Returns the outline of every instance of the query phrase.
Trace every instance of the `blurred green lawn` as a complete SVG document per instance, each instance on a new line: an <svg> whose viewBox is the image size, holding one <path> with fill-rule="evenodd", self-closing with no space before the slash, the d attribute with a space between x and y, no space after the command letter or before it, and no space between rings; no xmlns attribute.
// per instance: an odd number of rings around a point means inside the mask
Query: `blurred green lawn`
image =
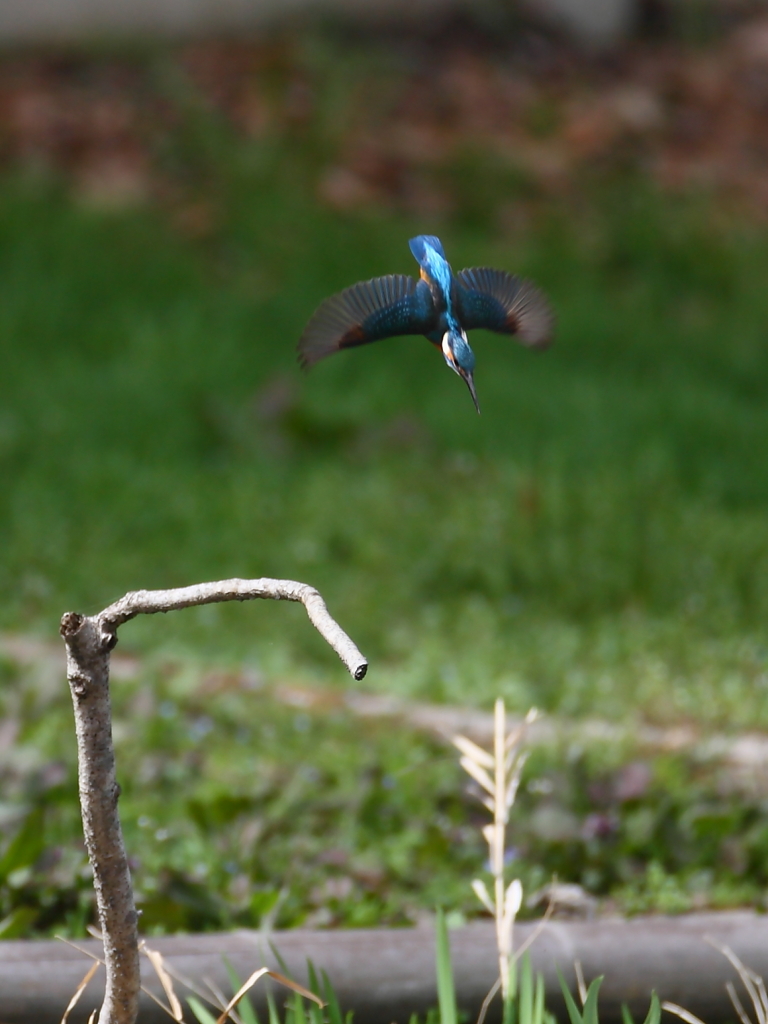
<svg viewBox="0 0 768 1024"><path fill-rule="evenodd" d="M315 199L317 149L296 138L243 143L207 121L189 144L205 153L220 220L215 232L197 242L178 232L161 208L101 212L80 206L49 178L6 176L0 196L0 561L2 629L53 636L62 611L95 611L127 591L229 577L279 576L311 582L372 662L365 686L410 697L488 707L500 695L511 709L731 728L768 727L768 459L768 345L768 237L764 229L724 219L707 196L663 197L632 174L586 184L579 202L531 200L527 227L498 229L493 210L518 187L489 175L481 160L443 169L463 198L455 214L438 222L377 209L338 215ZM424 340L403 339L344 354L304 376L295 367L294 345L312 309L329 293L374 274L414 271L406 239L433 230L441 236L454 266L494 264L533 277L550 295L560 320L555 348L538 356L492 335L476 337L479 418L463 386ZM344 671L297 607L267 604L207 608L126 625L119 649L257 669L264 676L344 687ZM221 731L227 755L190 754L150 798L132 771L154 753L166 765L168 734L157 696L146 732L130 725L137 749L125 755L127 827L157 879L164 861L137 838L166 811L185 835L207 813L195 786L214 786L212 819L222 826L259 805L250 731L234 746L226 739L249 708L191 702L189 722L206 713ZM339 786L445 756L426 741L343 724L325 726L326 760L351 767L312 766L316 785ZM66 804L74 795L66 694L45 705L15 699L16 668L8 667L4 711L23 720L22 741L67 764ZM455 881L483 856L477 841L451 855L449 840L420 833L387 878L425 906L438 899L425 882L437 861ZM256 920L282 884L276 865L225 869L266 888L264 908L242 883L241 911L175 912L160 900L152 924L193 928ZM413 919L408 900L377 896L368 914L353 897L337 919L349 923ZM607 871L558 854L557 869L604 892L630 882ZM273 750L276 801L304 742L302 728ZM404 821L425 823L431 799L427 773L405 799ZM50 833L71 846L78 825L68 809ZM192 884L197 846L189 839L175 868ZM35 789L20 787L8 800L25 809L46 805ZM453 836L467 812L447 799L444 833ZM631 854L641 866L671 848L661 840ZM50 896L51 921L83 921ZM214 842L198 855L208 873L223 855ZM361 809L339 796L342 826ZM308 905L297 900L283 922L301 921ZM363 849L382 847L369 820ZM289 717L273 736L297 731ZM282 811L288 840L296 819ZM753 869L742 857L736 880Z"/></svg>
<svg viewBox="0 0 768 1024"><path fill-rule="evenodd" d="M181 240L156 213L96 214L7 182L0 203L0 329L4 352L0 425L3 627L52 633L63 609L95 610L129 589L182 585L202 579L270 575L311 581L373 662L367 685L416 697L486 704L498 693L519 711L534 703L547 711L703 721L732 726L767 724L764 624L768 607L766 344L768 247L763 233L709 228L706 205L653 197L637 182L616 184L609 200L596 199L579 220L547 210L515 245L454 224L439 227L456 266L490 263L529 273L550 293L560 319L556 347L541 357L493 336L476 338L481 417L426 341L403 339L338 356L304 377L295 366L294 343L318 300L352 281L378 273L411 270L406 238L433 225L368 215L340 217L321 210L296 175L281 180L282 154L276 153L233 195L227 228L205 245ZM128 626L122 643L147 650L165 646L260 662L264 669L342 680L338 665L296 608L212 608Z"/></svg>

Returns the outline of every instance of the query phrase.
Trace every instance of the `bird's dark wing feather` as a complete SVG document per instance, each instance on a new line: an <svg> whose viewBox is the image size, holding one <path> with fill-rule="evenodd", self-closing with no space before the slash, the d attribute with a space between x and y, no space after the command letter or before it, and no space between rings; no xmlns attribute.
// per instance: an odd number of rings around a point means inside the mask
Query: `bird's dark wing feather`
<svg viewBox="0 0 768 1024"><path fill-rule="evenodd" d="M498 332L516 335L521 343L529 347L545 348L551 343L554 327L554 315L542 292L529 282L503 271L489 268L471 268L460 271L456 276L458 282L457 301L461 323L464 329L483 328Z"/></svg>
<svg viewBox="0 0 768 1024"><path fill-rule="evenodd" d="M389 275L356 284L324 301L310 319L298 344L299 360L303 367L310 366L319 360L342 349L365 344L388 337L412 334L423 334L434 328L437 317L429 286L406 275Z"/></svg>

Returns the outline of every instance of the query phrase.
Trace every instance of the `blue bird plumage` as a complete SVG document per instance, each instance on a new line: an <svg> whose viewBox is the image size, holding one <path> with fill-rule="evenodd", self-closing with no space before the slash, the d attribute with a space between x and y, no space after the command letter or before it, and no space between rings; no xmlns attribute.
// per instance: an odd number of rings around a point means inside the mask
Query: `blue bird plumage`
<svg viewBox="0 0 768 1024"><path fill-rule="evenodd" d="M551 342L554 318L548 303L540 291L528 282L503 271L487 268L472 268L453 273L440 240L435 236L421 235L409 240L409 247L420 267L419 281L405 275L389 275L356 284L324 301L309 321L298 344L299 360L306 367L335 352L386 338L407 335L423 335L441 351L448 366L466 382L478 412L479 408L474 383L475 357L467 339L466 330L481 328L515 336L528 347L544 348Z"/></svg>

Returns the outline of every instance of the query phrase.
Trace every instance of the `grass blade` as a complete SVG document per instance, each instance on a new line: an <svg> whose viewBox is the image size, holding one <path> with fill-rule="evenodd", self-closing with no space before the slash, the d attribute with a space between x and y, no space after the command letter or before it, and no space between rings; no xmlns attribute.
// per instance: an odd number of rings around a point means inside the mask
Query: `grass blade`
<svg viewBox="0 0 768 1024"><path fill-rule="evenodd" d="M318 979L317 973L312 960L308 958L307 961L307 966L308 988L319 997L322 996Z"/></svg>
<svg viewBox="0 0 768 1024"><path fill-rule="evenodd" d="M544 995L545 995L543 974L539 973L536 977L536 981L533 1014L533 1024L543 1024L544 1014Z"/></svg>
<svg viewBox="0 0 768 1024"><path fill-rule="evenodd" d="M307 958L308 989L316 995L319 1000L322 1000L322 994L316 970L312 961ZM322 1011L319 1005L315 1003L310 1003L308 1007L308 1017L312 1024L323 1024L323 1016Z"/></svg>
<svg viewBox="0 0 768 1024"><path fill-rule="evenodd" d="M558 967L557 974L562 993L565 1001L566 1007L570 1020L571 1024L584 1024L584 1021L576 1003Z"/></svg>
<svg viewBox="0 0 768 1024"><path fill-rule="evenodd" d="M216 1019L213 1015L202 1003L197 997L192 995L185 998L188 1004L199 1024L216 1024Z"/></svg>
<svg viewBox="0 0 768 1024"><path fill-rule="evenodd" d="M301 997L298 993L295 993L292 1001L293 1005L293 1018L294 1024L308 1024L306 1016L304 1003Z"/></svg>
<svg viewBox="0 0 768 1024"><path fill-rule="evenodd" d="M340 1006L336 995L326 971L321 971L323 987L322 993L327 1006L329 1024L344 1024Z"/></svg>
<svg viewBox="0 0 768 1024"><path fill-rule="evenodd" d="M441 1024L458 1024L458 1017L450 954L450 946L444 912L439 907L437 914L435 938L436 942L436 967L438 1002Z"/></svg>
<svg viewBox="0 0 768 1024"><path fill-rule="evenodd" d="M289 969L284 959L274 944L270 942L269 946L274 956L284 975L290 977Z"/></svg>
<svg viewBox="0 0 768 1024"><path fill-rule="evenodd" d="M654 990L652 993L650 1007L647 1015L644 1024L660 1024L661 1009L657 995Z"/></svg>
<svg viewBox="0 0 768 1024"><path fill-rule="evenodd" d="M599 1024L597 1006L599 990L604 977L600 976L592 981L589 987L583 1010L583 1020L584 1024Z"/></svg>
<svg viewBox="0 0 768 1024"><path fill-rule="evenodd" d="M529 955L526 953L521 964L520 983L519 1009L518 1024L532 1024L533 1010L533 978Z"/></svg>
<svg viewBox="0 0 768 1024"><path fill-rule="evenodd" d="M244 996L240 1002L238 1010L244 1024L259 1024L258 1017L252 1004L248 996ZM239 977L233 966L225 955L222 957L233 991L237 991L241 986L241 982Z"/></svg>
<svg viewBox="0 0 768 1024"><path fill-rule="evenodd" d="M518 974L517 959L512 959L509 965L508 982L507 994L503 1001L502 1016L502 1024L517 1024L517 1008L516 997L518 985ZM486 1011L490 1002L489 997L492 998L493 988L484 1002L484 1008ZM501 988L501 979L497 983L497 987Z"/></svg>
<svg viewBox="0 0 768 1024"><path fill-rule="evenodd" d="M266 999L267 1003L269 1024L281 1024L273 993L269 987L266 993Z"/></svg>

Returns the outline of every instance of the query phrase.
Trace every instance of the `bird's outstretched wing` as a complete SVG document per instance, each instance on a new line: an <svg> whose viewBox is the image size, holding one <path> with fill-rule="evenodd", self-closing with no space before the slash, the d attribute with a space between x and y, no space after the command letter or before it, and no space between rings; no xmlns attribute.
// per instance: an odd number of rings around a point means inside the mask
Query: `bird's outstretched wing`
<svg viewBox="0 0 768 1024"><path fill-rule="evenodd" d="M361 345L385 338L403 335L427 333L434 328L437 316L429 286L406 275L387 275L354 285L324 301L310 319L297 345L300 364L306 368L321 359L342 349Z"/></svg>
<svg viewBox="0 0 768 1024"><path fill-rule="evenodd" d="M458 282L457 301L461 323L465 329L482 328L498 332L516 335L520 342L528 347L545 348L551 343L554 329L554 315L548 302L541 291L529 282L503 271L489 268L471 268L460 271L456 276Z"/></svg>

